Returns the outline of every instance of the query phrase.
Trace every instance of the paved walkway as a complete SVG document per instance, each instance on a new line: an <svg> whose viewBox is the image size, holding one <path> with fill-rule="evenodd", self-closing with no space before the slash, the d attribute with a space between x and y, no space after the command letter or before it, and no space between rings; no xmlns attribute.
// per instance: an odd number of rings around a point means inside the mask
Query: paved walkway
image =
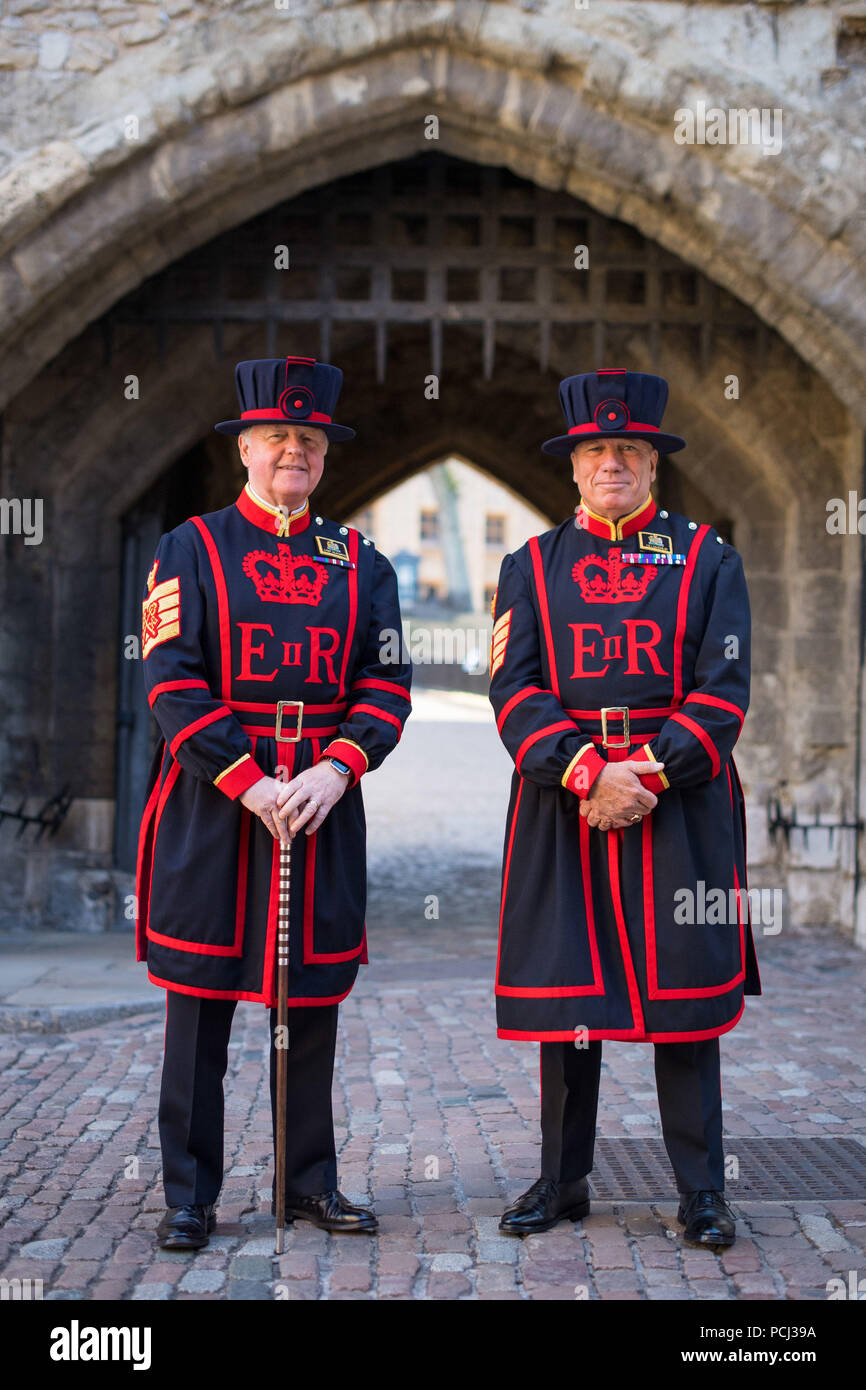
<svg viewBox="0 0 866 1390"><path fill-rule="evenodd" d="M206 1249L192 1256L159 1251L152 1238L162 1205L156 1113L162 1042L162 997L131 962L130 938L53 938L30 951L6 940L1 959L7 1009L52 1010L64 1031L43 1031L45 1018L9 1014L0 1042L0 1207L2 1276L40 1279L47 1299L652 1299L826 1299L828 1279L866 1275L866 1202L744 1202L728 1189L739 1220L739 1240L726 1254L683 1247L674 1202L594 1202L590 1218L521 1242L498 1236L501 1206L538 1175L538 1047L497 1040L492 995L498 867L509 768L483 707L469 698L421 696L396 757L371 779L367 795L372 887L368 917L371 961L342 1009L334 1099L342 1189L353 1199L374 1202L382 1223L378 1238L334 1237L300 1223L289 1230L287 1255L274 1260L270 1203L271 1141L266 1079L267 1035L265 1010L249 1004L238 1007L227 1082L226 1176L215 1235ZM866 958L831 933L787 934L757 940L765 995L748 1001L742 1022L722 1040L726 1149L743 1135L857 1137L866 1143L862 1035ZM605 1044L598 1127L604 1137L660 1136L651 1045ZM140 1010L84 1029L72 1010L111 1006ZM438 919L425 916L432 895L438 900Z"/></svg>

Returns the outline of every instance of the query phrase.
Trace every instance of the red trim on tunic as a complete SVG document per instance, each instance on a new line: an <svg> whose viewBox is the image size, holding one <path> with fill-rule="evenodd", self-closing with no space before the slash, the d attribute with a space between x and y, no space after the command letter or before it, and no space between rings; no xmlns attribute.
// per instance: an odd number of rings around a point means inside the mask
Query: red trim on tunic
<svg viewBox="0 0 866 1390"><path fill-rule="evenodd" d="M745 712L733 703L722 698L698 692L690 692L685 698L684 705L691 701L723 709L735 714L738 718L741 729L745 718Z"/></svg>
<svg viewBox="0 0 866 1390"><path fill-rule="evenodd" d="M224 702L231 711L245 711L257 714L267 714L276 717L277 707L277 702L253 702L228 699ZM314 704L298 701L288 701L289 704L304 703L304 720L308 715L343 714L347 707L347 702L343 700L324 704Z"/></svg>
<svg viewBox="0 0 866 1390"><path fill-rule="evenodd" d="M588 1040L616 1040L640 1042L667 1042L698 1041L722 1035L736 1026L744 1010L745 1004L743 1000L737 1013L733 1019L715 1028L700 1030L688 1030L680 1032L648 1033L639 1033L635 1030L589 1029L585 1035ZM574 1031L510 1030L497 1028L497 1036L506 1040L541 1042L548 1041L574 1041Z"/></svg>
<svg viewBox="0 0 866 1390"><path fill-rule="evenodd" d="M154 817L153 835L151 840L147 898L148 904L148 921L149 919L149 906L152 895L152 884L153 872L156 855L156 842L160 822L166 801L181 771L181 764L173 762L166 775L161 787ZM145 926L145 936L150 937L149 928ZM165 761L165 749L163 755L163 765Z"/></svg>
<svg viewBox="0 0 866 1390"><path fill-rule="evenodd" d="M502 927L507 890L508 872L516 822L518 806L523 784L521 779L516 800L503 881L500 921L500 944L496 970L495 994L503 997L546 998L573 997L606 994L601 974L601 963L598 949L589 875L589 827L585 817L579 818L579 842L593 978L592 984L576 986L506 986L499 983L499 956L501 952Z"/></svg>
<svg viewBox="0 0 866 1390"><path fill-rule="evenodd" d="M717 776L720 771L721 765L720 755L714 743L705 729L681 711L671 717L671 722L677 722L695 736L700 742L709 756L711 763L711 778Z"/></svg>
<svg viewBox="0 0 866 1390"><path fill-rule="evenodd" d="M337 738L326 747L321 754L320 758L333 757L344 762L352 769L353 779L350 785L355 786L368 769L369 764L365 754L349 740Z"/></svg>
<svg viewBox="0 0 866 1390"><path fill-rule="evenodd" d="M691 544L683 574L678 597L676 626L673 649L673 679L674 685L673 700L674 706L679 706L683 700L682 692L683 686L682 652L687 618L689 592L701 544L710 530L709 525L705 524L698 528Z"/></svg>
<svg viewBox="0 0 866 1390"><path fill-rule="evenodd" d="M527 736L521 745L515 757L515 766L520 773L522 759L529 748L542 738L554 733L568 731L575 733L580 732L571 720L565 720L544 727Z"/></svg>
<svg viewBox="0 0 866 1390"><path fill-rule="evenodd" d="M614 829L605 836L609 880L616 924L619 938L633 1019L636 1029L645 1030L645 1023L641 1007L639 990L628 940L621 895L619 858L623 831Z"/></svg>
<svg viewBox="0 0 866 1390"><path fill-rule="evenodd" d="M244 922L237 909L236 913L235 934L232 946L222 946L203 943L186 941L154 931L148 927L145 934L147 939L168 948L193 954L223 957L240 957L243 953L243 942ZM174 762L166 779L166 793L157 812L157 826L155 826L151 863L151 874L155 857L156 834L159 819L167 801L170 790L169 783L173 784L182 767L179 763ZM246 882L246 863L244 859L243 873L244 879L244 895ZM242 809L242 815L250 815Z"/></svg>
<svg viewBox="0 0 866 1390"><path fill-rule="evenodd" d="M732 785L730 780L731 770L736 780L743 805L745 804L745 798L734 758L730 756L727 765L731 803L733 812L733 798ZM744 877L746 890L748 894L748 884L747 829L745 816L743 813L741 823L744 843L743 847L744 853ZM757 964L757 957L755 953L755 962L756 972L759 976ZM749 913L749 922L751 926L751 919Z"/></svg>
<svg viewBox="0 0 866 1390"><path fill-rule="evenodd" d="M258 765L252 755L246 755L241 763L229 772L220 776L220 782L213 785L231 800L236 800L259 781L267 775Z"/></svg>
<svg viewBox="0 0 866 1390"><path fill-rule="evenodd" d="M521 987L497 985L495 989L495 994L500 997L549 998L570 997L605 994L604 988L593 985L579 986L559 986Z"/></svg>
<svg viewBox="0 0 866 1390"><path fill-rule="evenodd" d="M344 647L337 698L342 699L346 692L346 673L349 653L353 640L357 620L358 600L358 578L357 569L359 545L359 532L350 527L348 546L352 567L348 573L348 591L349 613L344 643Z"/></svg>
<svg viewBox="0 0 866 1390"><path fill-rule="evenodd" d="M508 883L511 857L520 802L523 788L523 779L521 778L519 783L514 806L503 872L496 969L495 976L496 988L498 988L502 942L502 930Z"/></svg>
<svg viewBox="0 0 866 1390"><path fill-rule="evenodd" d="M240 722L245 732L252 735L275 738L275 724L263 725L250 724L241 719ZM317 727L312 730L302 727L301 738L313 738L331 734L337 731L340 725L332 724L332 725ZM290 728L294 731L290 721L284 721L284 729ZM292 738L289 742L295 742ZM281 745L284 740L280 740Z"/></svg>
<svg viewBox="0 0 866 1390"><path fill-rule="evenodd" d="M363 703L352 705L347 714L347 720L351 719L355 713L366 713L396 727L398 731L398 742L402 733L403 723L398 717L390 712L368 704Z"/></svg>
<svg viewBox="0 0 866 1390"><path fill-rule="evenodd" d="M190 519L202 536L211 565L217 596L220 646L221 682L221 696L225 701L231 693L231 637L228 593L223 568L214 539L201 517L195 516Z"/></svg>
<svg viewBox="0 0 866 1390"><path fill-rule="evenodd" d="M148 970L148 977L152 983L172 991L201 998L226 999L261 1003L268 1007L275 1007L271 1000L273 996L268 997L263 994L244 991L222 991L183 985L161 979ZM317 997L290 997L287 1004L291 1007L325 1006L340 1003L347 997L354 985L354 980L347 990L338 995Z"/></svg>
<svg viewBox="0 0 866 1390"><path fill-rule="evenodd" d="M641 529L653 519L658 508L651 494L639 511L624 521L622 517L616 520L601 517L593 514L582 499L576 511L576 523L579 528L601 539L612 541L626 539Z"/></svg>
<svg viewBox="0 0 866 1390"><path fill-rule="evenodd" d="M318 831L306 836L303 896L303 962L305 966L313 962L315 958L314 935L315 858Z"/></svg>
<svg viewBox="0 0 866 1390"><path fill-rule="evenodd" d="M403 687L396 683L375 678L364 678L353 682L350 688L350 694L357 690L364 689L374 689L397 694L407 700L411 699L409 692Z"/></svg>
<svg viewBox="0 0 866 1390"><path fill-rule="evenodd" d="M740 888L737 870L735 862L734 867L734 882L735 886L739 929L740 929L740 948L741 968L736 978L737 982L745 980L746 970L745 937L745 928L740 897Z"/></svg>
<svg viewBox="0 0 866 1390"><path fill-rule="evenodd" d="M579 822L579 836L581 865L585 902L586 916L593 970L593 989L584 991L588 993L605 994L598 948L592 894L589 835L590 828L587 819L581 815Z"/></svg>
<svg viewBox="0 0 866 1390"><path fill-rule="evenodd" d="M517 692L508 699L502 709L497 719L497 728L500 733L506 719L513 709L525 699L534 694L539 693L544 693L540 687L534 686L528 686Z"/></svg>
<svg viewBox="0 0 866 1390"><path fill-rule="evenodd" d="M203 689L209 692L209 687L206 681L198 679L185 679L187 680L166 681L155 685L148 694L148 702L152 709L159 695L171 691L195 689Z"/></svg>
<svg viewBox="0 0 866 1390"><path fill-rule="evenodd" d="M735 886L737 890L737 903L740 928L741 952L741 967L743 980L746 974L746 950L745 939L746 923L742 915L738 876L736 864L736 851L734 857L734 870ZM732 757L726 766L726 771L728 780L732 819L735 814L731 776L732 765L742 797L742 792L737 771ZM743 817L745 890L747 895L747 908L749 927L751 927L750 905L748 901L748 880L745 838L745 823ZM755 954L756 973L757 971L757 959Z"/></svg>
<svg viewBox="0 0 866 1390"><path fill-rule="evenodd" d="M629 707L629 714L630 720L645 718L667 718L679 708L678 704L665 707L643 708L635 708ZM567 708L564 713L576 719L586 718L601 719L601 709L588 710Z"/></svg>
<svg viewBox="0 0 866 1390"><path fill-rule="evenodd" d="M282 522L285 514L281 513L279 516L258 504L255 498L251 496L245 487L235 504L246 520L270 533L272 536L277 534L277 523ZM298 516L289 518L288 536L292 536L306 529L310 523L310 509L307 501L304 511Z"/></svg>
<svg viewBox="0 0 866 1390"><path fill-rule="evenodd" d="M223 957L238 957L242 955L242 945L237 944L237 940L233 946L220 946L203 943L182 941L178 938L164 935L148 928L146 934L148 940L171 949L193 954Z"/></svg>
<svg viewBox="0 0 866 1390"><path fill-rule="evenodd" d="M557 700L561 698L557 672L555 650L552 635L543 565L538 539L534 535L528 541L533 568L536 589L545 637L550 671L551 688Z"/></svg>
<svg viewBox="0 0 866 1390"><path fill-rule="evenodd" d="M142 897L144 857L147 837L155 805L160 793L163 769L165 763L166 749L164 745L158 774L144 811L140 828L137 851L135 892L136 898L136 961L146 960L146 921L150 895L150 881L152 874L152 856L151 860L151 872L148 876L147 900Z"/></svg>
<svg viewBox="0 0 866 1390"><path fill-rule="evenodd" d="M315 922L314 902L315 896L316 850L318 830L306 837L304 885L303 894L303 965L340 963L359 957L362 953L364 946L364 936L358 946L347 951L327 953L316 953L314 936ZM314 761L318 758L320 750L317 746L314 750Z"/></svg>
<svg viewBox="0 0 866 1390"><path fill-rule="evenodd" d="M607 748L608 761L623 761L631 757L631 750L640 750L645 742L660 732L659 730L643 731L638 737L631 739L628 747L621 745L612 745ZM587 734L586 738L595 743L601 744L604 736L600 733L595 734ZM614 731L615 735L622 731ZM655 762L661 759L654 759Z"/></svg>
<svg viewBox="0 0 866 1390"><path fill-rule="evenodd" d="M651 774L639 774L638 779L644 787L658 797L663 792L669 789L669 785L666 785L661 779L659 774L649 773Z"/></svg>
<svg viewBox="0 0 866 1390"><path fill-rule="evenodd" d="M221 706L217 709L213 710L181 729L174 737L168 747L172 757L175 757L178 750L190 737L201 729L226 717L231 717L231 712L225 706Z"/></svg>
<svg viewBox="0 0 866 1390"><path fill-rule="evenodd" d="M739 972L729 981L716 986L681 988L659 986L658 982L654 903L654 893L652 847L652 816L644 816L642 824L642 853L644 924L647 966L647 1000L691 999L717 996L728 992L745 979L744 941L741 928L741 960ZM740 914L739 895L737 901L738 918ZM736 886L736 866L734 866L735 882Z"/></svg>
<svg viewBox="0 0 866 1390"><path fill-rule="evenodd" d="M361 942L357 947L343 952L323 953L313 953L308 960L305 951L304 964L324 964L344 962L361 957L365 947L366 939L365 933Z"/></svg>
<svg viewBox="0 0 866 1390"><path fill-rule="evenodd" d="M586 746L578 757L565 784L567 790L571 792L581 800L587 799L594 783L607 764L606 760L602 757L590 746ZM580 784L588 776L588 781L586 787ZM586 819L582 817L582 823Z"/></svg>
<svg viewBox="0 0 866 1390"><path fill-rule="evenodd" d="M249 854L252 831L252 816L246 807L241 806L239 836L235 925L235 944L242 949L245 928Z"/></svg>

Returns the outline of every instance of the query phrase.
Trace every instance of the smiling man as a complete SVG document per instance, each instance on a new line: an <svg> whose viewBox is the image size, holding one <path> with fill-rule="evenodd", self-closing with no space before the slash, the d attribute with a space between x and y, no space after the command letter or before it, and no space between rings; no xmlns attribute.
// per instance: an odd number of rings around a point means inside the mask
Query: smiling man
<svg viewBox="0 0 866 1390"><path fill-rule="evenodd" d="M660 430L668 383L656 376L610 369L566 378L559 388L568 431L541 446L550 454L570 457L581 500L574 515L503 560L494 607L490 693L500 735L515 763L505 837L496 993L499 1037L540 1043L542 1176L507 1209L500 1224L505 1233L524 1236L588 1214L603 1039L652 1043L663 1137L680 1193L679 1216L689 1243L729 1246L736 1227L725 1197L718 1036L737 1025L747 993L761 993L746 897L744 801L732 753L749 703L749 601L740 557L712 528L658 507L651 494L659 453L682 449L684 440ZM712 891L722 911L695 912Z"/></svg>
<svg viewBox="0 0 866 1390"><path fill-rule="evenodd" d="M143 603L144 679L160 734L141 828L138 869L138 959L147 961L149 978L166 989L167 1012L159 1120L167 1210L158 1230L164 1248L191 1250L207 1245L223 1174L223 1086L232 1018L238 1001L253 1001L271 1009L271 1034L276 1023L276 945L280 843L293 838L290 921L287 1146L284 1182L288 1214L334 1232L376 1231L375 1214L348 1202L338 1188L331 1097L338 1010L365 959L365 822L360 780L395 747L410 709L410 665L386 663L379 633L401 628L396 576L387 558L356 530L310 513L309 497L322 478L329 441L351 439L355 431L332 420L342 380L340 369L303 356L242 362L235 368L241 416L215 428L236 437L249 480L234 506L187 521L160 540ZM276 1130L275 1049L271 1047L271 1100Z"/></svg>

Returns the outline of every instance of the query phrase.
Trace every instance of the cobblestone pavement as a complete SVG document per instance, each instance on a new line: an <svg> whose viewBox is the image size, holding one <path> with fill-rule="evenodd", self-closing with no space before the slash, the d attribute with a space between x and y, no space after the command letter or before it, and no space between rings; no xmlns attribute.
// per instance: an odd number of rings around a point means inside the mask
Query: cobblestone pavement
<svg viewBox="0 0 866 1390"><path fill-rule="evenodd" d="M163 1029L160 1015L140 1014L76 1032L0 1036L3 1095L0 1111L0 1259L4 1278L41 1279L45 1299L217 1300L232 1299L827 1299L827 1280L866 1274L866 1201L738 1201L734 1182L727 1191L738 1217L738 1242L725 1254L682 1246L675 1202L594 1202L589 1218L522 1241L499 1236L496 1225L503 1205L538 1176L538 1047L496 1039L492 993L498 865L507 767L491 762L490 729L475 717L434 730L422 720L407 728L401 778L384 779L367 797L371 837L383 847L371 857L370 963L342 1009L334 1092L341 1188L353 1199L374 1202L382 1223L379 1237L336 1237L299 1222L289 1230L286 1255L275 1259L270 1213L271 1141L266 1079L266 1011L239 1004L231 1046L226 1109L226 1176L211 1244L194 1255L160 1252L152 1238L162 1206L156 1112ZM787 933L757 940L765 995L748 1001L742 1022L722 1040L726 1149L733 1152L741 1135L865 1137L862 1027L866 958L836 935ZM605 1043L599 1116L600 1136L660 1136L651 1045ZM398 787L424 773L424 812L396 845L407 808ZM447 768L456 758L466 775L467 795L457 815ZM431 773L428 746L434 732L443 767ZM431 894L439 897L439 919L424 916ZM473 858L464 849L491 839Z"/></svg>

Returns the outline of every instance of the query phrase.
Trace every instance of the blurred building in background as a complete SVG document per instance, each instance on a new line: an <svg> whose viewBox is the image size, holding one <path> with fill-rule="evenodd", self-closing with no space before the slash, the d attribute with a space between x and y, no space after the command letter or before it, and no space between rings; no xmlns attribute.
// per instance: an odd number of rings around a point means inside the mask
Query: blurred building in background
<svg viewBox="0 0 866 1390"><path fill-rule="evenodd" d="M402 610L407 614L435 610L489 615L503 556L555 523L476 467L455 455L424 469L347 519L389 557L397 570Z"/></svg>

